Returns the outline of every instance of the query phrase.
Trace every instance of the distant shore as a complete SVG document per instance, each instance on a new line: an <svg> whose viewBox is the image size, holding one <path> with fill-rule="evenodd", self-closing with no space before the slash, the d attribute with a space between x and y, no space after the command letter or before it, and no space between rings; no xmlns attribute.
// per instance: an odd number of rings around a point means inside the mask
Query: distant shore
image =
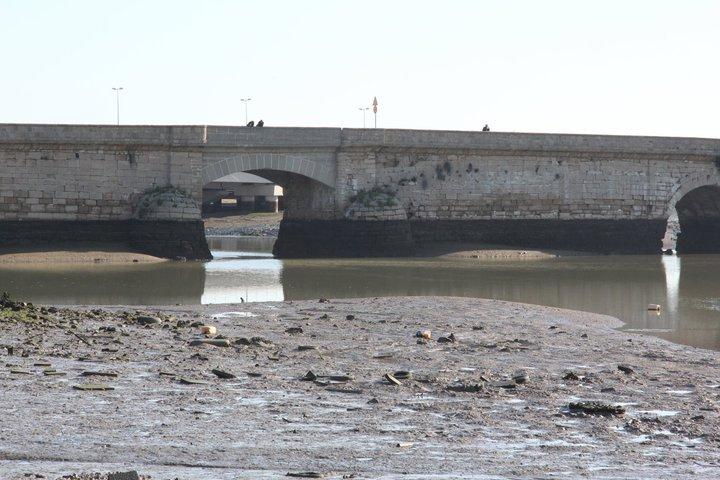
<svg viewBox="0 0 720 480"><path fill-rule="evenodd" d="M126 244L98 243L46 243L29 246L0 247L0 265L25 264L47 264L112 263L151 263L167 261L165 259L132 251Z"/></svg>

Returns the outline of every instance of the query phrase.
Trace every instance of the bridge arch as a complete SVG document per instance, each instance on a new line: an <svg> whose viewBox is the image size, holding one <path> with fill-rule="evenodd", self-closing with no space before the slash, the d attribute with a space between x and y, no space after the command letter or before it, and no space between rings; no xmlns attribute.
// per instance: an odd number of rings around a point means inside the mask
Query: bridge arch
<svg viewBox="0 0 720 480"><path fill-rule="evenodd" d="M205 162L202 172L203 185L235 172L270 171L285 172L304 176L334 189L335 185L334 171L330 168L331 162L326 162L303 155L267 153L244 153L240 154L222 156L218 158L212 158Z"/></svg>
<svg viewBox="0 0 720 480"><path fill-rule="evenodd" d="M683 179L676 188L668 203L666 211L667 217L667 225L666 232L663 242L663 248L675 250L679 253L720 253L720 175L716 172L710 173L706 171L696 173Z"/></svg>

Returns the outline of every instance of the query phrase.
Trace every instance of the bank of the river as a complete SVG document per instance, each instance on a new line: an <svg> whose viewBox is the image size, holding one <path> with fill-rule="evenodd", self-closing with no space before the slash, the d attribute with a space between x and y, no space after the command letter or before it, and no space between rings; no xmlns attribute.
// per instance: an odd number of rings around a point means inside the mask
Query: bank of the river
<svg viewBox="0 0 720 480"><path fill-rule="evenodd" d="M136 252L124 244L104 243L66 242L62 243L45 243L28 247L0 247L0 265L5 264L65 264L88 263L151 263L165 261L165 259Z"/></svg>
<svg viewBox="0 0 720 480"><path fill-rule="evenodd" d="M4 312L0 341L4 367L0 373L0 401L6 406L0 444L0 478L25 478L31 473L53 478L69 473L137 470L154 478L279 478L287 473L316 472L330 478L460 478L530 477L659 478L686 476L717 478L720 474L718 405L720 358L717 353L616 330L621 322L601 315L490 300L441 297L388 298L159 308L138 313L127 307L99 310L70 309ZM597 401L626 409L622 415L587 415L568 410L570 403ZM216 346L198 343L200 323L217 327ZM76 390L103 384L114 390ZM429 341L415 336L422 330L431 330ZM400 371L395 376L398 386L384 375Z"/></svg>
<svg viewBox="0 0 720 480"><path fill-rule="evenodd" d="M264 236L277 237L279 230L279 226L283 216L283 212L275 213L256 212L250 213L239 213L231 211L218 211L220 212L203 213L203 219L205 226L206 235L221 236Z"/></svg>

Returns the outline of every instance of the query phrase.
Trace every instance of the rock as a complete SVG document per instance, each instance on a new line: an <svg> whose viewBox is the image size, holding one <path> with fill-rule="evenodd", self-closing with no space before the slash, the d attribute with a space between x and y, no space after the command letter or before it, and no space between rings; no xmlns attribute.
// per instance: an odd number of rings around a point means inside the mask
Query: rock
<svg viewBox="0 0 720 480"><path fill-rule="evenodd" d="M452 332L451 334L446 337L439 337L437 341L439 342L437 343L454 343L456 342L456 338Z"/></svg>
<svg viewBox="0 0 720 480"><path fill-rule="evenodd" d="M578 375L571 371L572 372L569 372L562 377L563 379L564 380L580 381L580 377Z"/></svg>
<svg viewBox="0 0 720 480"><path fill-rule="evenodd" d="M202 334L209 335L216 335L218 329L214 326L208 325L203 325L199 327Z"/></svg>
<svg viewBox="0 0 720 480"><path fill-rule="evenodd" d="M318 303L329 303L329 300L325 298L320 298L318 301Z"/></svg>
<svg viewBox="0 0 720 480"><path fill-rule="evenodd" d="M109 473L106 480L141 480L137 472L138 471L130 471L126 472Z"/></svg>
<svg viewBox="0 0 720 480"><path fill-rule="evenodd" d="M179 383L187 385L204 385L208 383L205 381L192 379L184 377L181 377L178 379Z"/></svg>
<svg viewBox="0 0 720 480"><path fill-rule="evenodd" d="M299 379L302 381L313 381L317 380L318 377L312 371L308 371L304 376Z"/></svg>
<svg viewBox="0 0 720 480"><path fill-rule="evenodd" d="M463 382L459 382L454 384L449 385L445 388L449 391L458 392L472 393L476 393L482 390L483 386L480 384L466 384Z"/></svg>
<svg viewBox="0 0 720 480"><path fill-rule="evenodd" d="M415 337L422 339L429 340L433 337L430 330L422 330L416 332Z"/></svg>
<svg viewBox="0 0 720 480"><path fill-rule="evenodd" d="M317 348L316 346L308 345L301 345L297 347L298 352L299 351L302 351L317 350Z"/></svg>
<svg viewBox="0 0 720 480"><path fill-rule="evenodd" d="M350 314L346 316L346 320L355 320L355 316L351 314Z"/></svg>
<svg viewBox="0 0 720 480"><path fill-rule="evenodd" d="M197 339L192 341L188 344L191 346L209 345L213 346L222 347L230 347L230 341L226 339Z"/></svg>
<svg viewBox="0 0 720 480"><path fill-rule="evenodd" d="M397 379L401 380L406 379L411 379L412 377L412 373L408 371L397 371L393 373L393 376Z"/></svg>
<svg viewBox="0 0 720 480"><path fill-rule="evenodd" d="M72 388L76 390L87 391L103 391L114 390L114 387L104 384L100 384L86 383L88 384L73 385Z"/></svg>
<svg viewBox="0 0 720 480"><path fill-rule="evenodd" d="M384 378L391 384L397 386L401 386L402 384L400 381L391 374L387 372L384 376Z"/></svg>
<svg viewBox="0 0 720 480"><path fill-rule="evenodd" d="M489 382L488 385L494 387L506 389L512 389L516 388L516 384L515 382L510 380L511 381L501 381Z"/></svg>
<svg viewBox="0 0 720 480"><path fill-rule="evenodd" d="M242 345L253 346L264 348L270 348L273 346L272 342L261 337L253 337L250 339L243 337L237 339L234 343L238 345Z"/></svg>
<svg viewBox="0 0 720 480"><path fill-rule="evenodd" d="M529 379L529 375L528 374L525 370L516 370L511 377L514 382L518 384L522 384L526 383Z"/></svg>
<svg viewBox="0 0 720 480"><path fill-rule="evenodd" d="M598 402L589 401L587 402L577 402L568 404L568 408L571 413L584 413L594 415L620 415L625 413L626 411L623 406L617 405L606 404Z"/></svg>
<svg viewBox="0 0 720 480"><path fill-rule="evenodd" d="M194 321L196 322L192 322L189 326L192 328L195 328L200 327L204 325L203 322L198 321Z"/></svg>
<svg viewBox="0 0 720 480"><path fill-rule="evenodd" d="M300 327L290 327L285 330L285 333L292 334L298 334L303 333L303 329Z"/></svg>
<svg viewBox="0 0 720 480"><path fill-rule="evenodd" d="M218 377L222 379L231 379L236 378L236 376L228 372L218 369L212 369L211 372L212 373Z"/></svg>
<svg viewBox="0 0 720 480"><path fill-rule="evenodd" d="M624 373L629 375L630 374L634 373L634 369L630 366L625 364L619 364L617 368Z"/></svg>
<svg viewBox="0 0 720 480"><path fill-rule="evenodd" d="M161 323L161 319L154 316L140 315L135 318L137 324L142 325L148 325L157 324Z"/></svg>
<svg viewBox="0 0 720 480"><path fill-rule="evenodd" d="M324 478L324 474L317 472L289 472L285 475L289 477L304 478Z"/></svg>
<svg viewBox="0 0 720 480"><path fill-rule="evenodd" d="M109 377L113 377L113 378L118 376L118 374L113 372L109 372L89 371L83 371L80 376L96 376Z"/></svg>

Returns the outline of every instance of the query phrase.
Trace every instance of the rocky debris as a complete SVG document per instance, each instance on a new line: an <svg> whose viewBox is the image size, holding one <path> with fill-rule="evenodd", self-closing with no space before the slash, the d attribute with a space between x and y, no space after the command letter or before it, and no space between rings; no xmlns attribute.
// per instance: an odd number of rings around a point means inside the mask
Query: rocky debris
<svg viewBox="0 0 720 480"><path fill-rule="evenodd" d="M103 391L114 390L114 387L110 386L106 384L96 383L87 383L85 384L73 385L72 388L76 390L85 391Z"/></svg>
<svg viewBox="0 0 720 480"><path fill-rule="evenodd" d="M513 373L511 377L514 382L518 384L522 384L526 383L529 379L529 375L526 370L517 370Z"/></svg>
<svg viewBox="0 0 720 480"><path fill-rule="evenodd" d="M317 472L313 472L309 471L311 472L289 472L285 475L289 477L302 478L324 478L325 476L324 474Z"/></svg>
<svg viewBox="0 0 720 480"><path fill-rule="evenodd" d="M232 379L237 377L235 375L220 369L212 369L211 372L219 378L224 379Z"/></svg>
<svg viewBox="0 0 720 480"><path fill-rule="evenodd" d="M231 342L227 339L212 338L214 339L195 339L190 341L189 346L198 346L207 345L219 347L229 347Z"/></svg>
<svg viewBox="0 0 720 480"><path fill-rule="evenodd" d="M438 344L439 343L454 343L456 342L456 338L454 334L452 332L450 335L446 336L442 336L437 339Z"/></svg>
<svg viewBox="0 0 720 480"><path fill-rule="evenodd" d="M651 449L655 458L674 458L661 466L676 478L712 460L720 434L720 413L715 404L720 367L715 354L607 328L607 318L553 309L473 299L419 299L367 299L334 301L322 306L313 301L243 305L255 315L240 323L220 316L213 322L223 334L203 339L229 342L230 348L189 347L204 319L228 309L214 306L176 307L155 310L87 309L35 307L20 303L19 310L0 309L0 357L6 355L0 378L0 398L36 428L17 421L4 437L9 454L48 456L51 451L43 432L65 441L61 426L76 422L85 429L75 450L66 450L69 462L80 462L85 454L114 456L134 462L147 452L127 439L156 425L163 429L157 455L165 466L203 457L230 464L240 453L234 442L253 449L276 471L288 468L361 471L367 465L354 462L355 434L387 445L372 454L395 471L405 471L410 460L418 471L439 472L448 465L423 452L422 438L429 438L459 473L476 471L479 464L495 476L543 477L560 468L581 477L591 456L611 468L609 476L630 472L637 478L652 477L644 457ZM528 428L540 445L567 444L553 451L552 467L534 460L508 466L506 456L478 440L474 457L464 454L469 437L526 449ZM418 349L409 338L418 328L457 333L462 339L449 348L418 336L428 347ZM295 461L317 451L311 431L321 427L339 450L311 464ZM118 374L116 392L72 392L72 383L103 380L103 372ZM48 421L47 405L52 405L59 393L64 395L62 406L52 408L57 420ZM162 319L160 324L141 325L136 319L144 314ZM313 353L296 353L307 342L321 347ZM632 359L632 375L614 367ZM184 477L173 465L162 478ZM568 332L564 336L547 327L553 322ZM412 451L397 451L393 446L414 443ZM625 405L634 405L630 416L618 417ZM353 322L331 324L352 314ZM286 331L290 328L303 328L302 335ZM167 446L184 444L182 453ZM149 395L158 402L147 409ZM363 476L373 477L379 471L369 470ZM332 459L335 454L351 463ZM252 463L248 469L267 467ZM482 321L484 329L471 329ZM248 337L258 331L265 337Z"/></svg>
<svg viewBox="0 0 720 480"><path fill-rule="evenodd" d="M619 364L617 368L624 373L629 375L630 374L634 373L634 369L630 366L625 364Z"/></svg>
<svg viewBox="0 0 720 480"><path fill-rule="evenodd" d="M458 382L450 385L445 388L449 391L456 392L475 393L479 392L483 390L483 385L479 384L470 384L462 382Z"/></svg>
<svg viewBox="0 0 720 480"><path fill-rule="evenodd" d="M272 348L274 343L262 337L256 336L249 339L244 337L239 338L233 342L237 345L251 346L263 348Z"/></svg>
<svg viewBox="0 0 720 480"><path fill-rule="evenodd" d="M303 329L300 327L290 327L286 329L285 328L285 333L292 334L299 334L303 333Z"/></svg>
<svg viewBox="0 0 720 480"><path fill-rule="evenodd" d="M625 407L618 405L613 405L599 402L589 401L577 402L569 403L568 407L569 413L583 413L593 415L623 415L626 411Z"/></svg>
<svg viewBox="0 0 720 480"><path fill-rule="evenodd" d="M159 317L143 315L139 315L135 317L135 322L140 325L149 325L158 324L162 323L162 321Z"/></svg>
<svg viewBox="0 0 720 480"><path fill-rule="evenodd" d="M126 472L119 472L108 474L107 480L140 480L140 476L138 475L137 471L130 471Z"/></svg>

